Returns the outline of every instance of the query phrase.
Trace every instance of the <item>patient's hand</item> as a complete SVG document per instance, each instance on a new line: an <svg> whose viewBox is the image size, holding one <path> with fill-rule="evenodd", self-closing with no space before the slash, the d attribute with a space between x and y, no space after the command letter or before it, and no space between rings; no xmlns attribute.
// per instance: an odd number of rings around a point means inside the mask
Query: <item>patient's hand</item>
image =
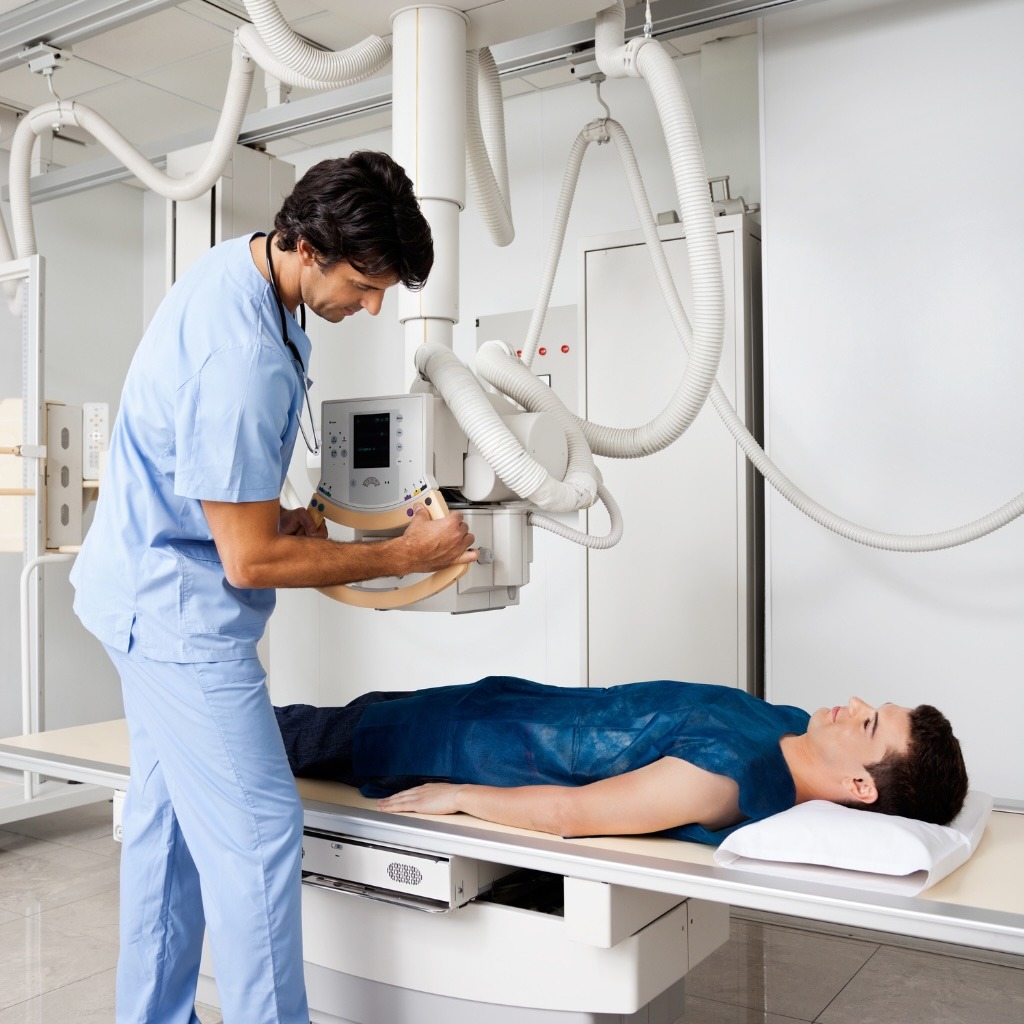
<svg viewBox="0 0 1024 1024"><path fill-rule="evenodd" d="M448 814L457 813L459 809L456 805L456 794L461 787L457 784L443 783L429 783L403 791L378 801L378 809L385 811L436 814Z"/></svg>

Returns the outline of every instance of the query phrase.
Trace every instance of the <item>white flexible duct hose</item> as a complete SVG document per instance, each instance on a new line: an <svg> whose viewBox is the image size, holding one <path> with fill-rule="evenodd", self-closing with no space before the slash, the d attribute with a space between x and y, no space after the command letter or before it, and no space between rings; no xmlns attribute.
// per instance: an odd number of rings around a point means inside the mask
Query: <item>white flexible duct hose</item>
<svg viewBox="0 0 1024 1024"><path fill-rule="evenodd" d="M433 384L451 410L460 427L502 481L517 494L541 508L557 512L574 511L592 504L596 493L596 469L588 473L585 464L589 459L589 451L583 456L578 446L570 448L570 461L564 481L557 481L528 453L511 433L482 390L476 377L446 346L426 342L415 351L416 365L421 374Z"/></svg>
<svg viewBox="0 0 1024 1024"><path fill-rule="evenodd" d="M720 384L716 381L709 396L711 403L745 455L771 485L798 510L820 525L847 539L863 545L891 551L920 552L940 550L973 541L1007 524L1024 513L1024 494L1019 495L996 510L972 522L947 530L918 535L888 533L859 525L831 511L807 495L778 468L747 429L731 404ZM678 297L654 218L647 204L642 221L642 228L657 278L671 317L684 344L688 347L692 334L689 322Z"/></svg>
<svg viewBox="0 0 1024 1024"><path fill-rule="evenodd" d="M635 52L637 69L650 85L665 135L690 252L696 331L686 370L668 407L647 425L623 429L583 423L584 433L594 454L623 458L643 457L667 447L687 429L700 410L714 382L724 335L724 294L720 255L702 153L691 109L671 59L655 41L639 41L648 43ZM635 198L640 175L624 131L610 119L590 123L574 142L563 179L542 286L528 332L523 358L527 365L532 359L548 305L583 155L589 142L604 138L605 129L616 139ZM609 45L607 27L599 21L598 52ZM621 27L616 36L621 44Z"/></svg>
<svg viewBox="0 0 1024 1024"><path fill-rule="evenodd" d="M585 503L576 505L576 509L593 506L595 497L605 505L610 519L609 533L603 537L586 534L556 520L534 513L529 514L529 522L563 538L593 549L607 549L618 543L622 536L623 524L619 506L603 483L577 419L565 407L553 390L538 379L521 361L510 347L503 342L491 341L482 345L477 355L477 370L486 381L531 412L543 412L553 416L565 432L568 448L567 481L571 477L584 483L587 488Z"/></svg>
<svg viewBox="0 0 1024 1024"><path fill-rule="evenodd" d="M964 525L942 531L925 534L897 534L880 531L858 525L829 510L808 496L771 461L741 421L717 382L711 396L711 402L747 457L773 487L796 508L814 521L841 536L863 545L891 551L910 552L937 551L974 541L1006 525L1024 513L1024 492L989 514Z"/></svg>
<svg viewBox="0 0 1024 1024"><path fill-rule="evenodd" d="M970 523L943 531L918 535L889 533L858 525L831 511L807 495L773 463L740 419L719 383L715 381L710 394L711 403L746 456L772 486L797 509L819 524L845 538L863 545L892 551L919 552L939 550L973 541L1005 525L1024 513L1024 494L1019 495L995 511ZM678 335L688 351L694 334L678 295L664 251L663 245L630 146L623 130L616 122L608 121L609 131L616 140L625 165L628 156L627 176L647 247L663 297Z"/></svg>
<svg viewBox="0 0 1024 1024"><path fill-rule="evenodd" d="M665 423L670 433L682 433L696 417L715 380L724 335L724 291L721 261L700 141L690 105L671 58L656 40L640 38L623 45L625 18L624 5L620 2L598 13L595 36L597 64L606 75L641 77L648 83L664 133L690 255L693 298L694 341L685 372ZM671 441L660 436L653 428L640 434L600 428L584 428L594 453L623 457L635 457L653 452Z"/></svg>
<svg viewBox="0 0 1024 1024"><path fill-rule="evenodd" d="M554 534L562 538L592 549L603 550L613 547L620 541L623 533L623 521L619 507L604 484L597 484L597 498L605 505L610 521L609 533L601 537L584 533L554 519L535 513L530 513L527 518L529 523Z"/></svg>
<svg viewBox="0 0 1024 1024"><path fill-rule="evenodd" d="M595 501L600 475L577 419L569 413L555 392L525 367L510 346L501 341L490 341L483 344L477 352L476 365L479 375L499 391L530 412L542 412L554 417L566 436L568 457L565 479L581 484L582 490L570 508L540 505L550 511L568 511L588 507ZM517 440L510 434L511 442L517 444Z"/></svg>
<svg viewBox="0 0 1024 1024"><path fill-rule="evenodd" d="M587 125L575 139L571 148L555 213L551 239L541 287L523 350L523 363L527 364L532 360L543 324L559 260L580 168L588 144L611 137L616 143L640 222L653 218L635 157L625 131L613 119L600 119ZM678 439L692 421L690 401L693 387L688 368L668 406L647 424L630 428L616 428L580 421L586 439L594 454L623 458L642 457L663 449ZM493 385L521 404L525 404L518 395L504 389L506 385L490 378L485 370L480 373ZM716 232L715 237L715 259L720 262ZM688 341L693 336L688 319L686 325Z"/></svg>
<svg viewBox="0 0 1024 1024"><path fill-rule="evenodd" d="M532 363L543 327L564 242L565 234L583 158L590 142L604 140L603 122L591 122L578 135L572 144L563 177L559 197L554 216L547 257L542 276L541 286L528 329L522 352L522 361L528 368Z"/></svg>
<svg viewBox="0 0 1024 1024"><path fill-rule="evenodd" d="M391 47L378 36L372 36L348 49L334 54L329 54L325 51L313 51L328 56L347 56L347 66L337 70L346 72L339 77L323 78L299 72L280 60L261 37L257 29L251 25L243 25L238 30L240 42L262 69L288 85L318 91L342 87L367 78L386 64L391 59Z"/></svg>
<svg viewBox="0 0 1024 1024"><path fill-rule="evenodd" d="M181 201L193 199L209 190L222 173L237 140L251 89L255 66L247 54L236 44L232 56L232 66L221 116L209 151L201 167L180 179L171 178L155 167L98 113L79 103L60 101L39 106L23 117L16 130L11 150L10 200L18 256L34 255L37 250L31 206L30 173L31 154L36 135L51 130L55 124L78 126L89 132L149 188L166 198Z"/></svg>
<svg viewBox="0 0 1024 1024"><path fill-rule="evenodd" d="M151 190L171 200L188 201L206 193L220 176L237 141L246 110L255 69L249 48L267 60L270 72L290 84L319 89L350 83L371 74L390 58L390 46L378 37L371 37L351 49L334 53L314 49L290 29L272 0L249 0L246 5L257 31L245 25L236 35L231 71L220 118L209 153L200 168L181 179L173 179L157 169L98 113L79 103L56 102L40 106L21 119L11 146L10 197L16 252L22 256L37 252L31 208L30 174L31 152L36 136L58 125L75 125L89 132ZM13 250L5 226L0 221L0 259ZM8 303L16 316L20 311L17 286L6 285ZM260 33L268 40L266 47Z"/></svg>
<svg viewBox="0 0 1024 1024"><path fill-rule="evenodd" d="M269 68L257 54L252 54L263 67L288 84L321 89L336 84L350 83L367 76L390 59L390 46L378 36L371 36L349 49L334 52L319 49L311 45L291 29L274 0L244 0L245 7L265 48L260 46L261 53L272 59L277 70ZM287 75L293 75L302 81L294 81Z"/></svg>
<svg viewBox="0 0 1024 1024"><path fill-rule="evenodd" d="M503 102L496 65L490 50L486 47L476 51L468 51L466 69L466 170L468 183L480 210L481 216L494 243L499 246L506 246L514 240L514 231L510 203L506 144L505 140Z"/></svg>

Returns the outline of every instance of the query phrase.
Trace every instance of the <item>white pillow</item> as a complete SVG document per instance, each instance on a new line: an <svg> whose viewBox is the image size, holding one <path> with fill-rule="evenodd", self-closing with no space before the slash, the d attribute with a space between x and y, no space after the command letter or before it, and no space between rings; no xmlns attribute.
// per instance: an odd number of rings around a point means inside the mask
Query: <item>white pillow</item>
<svg viewBox="0 0 1024 1024"><path fill-rule="evenodd" d="M871 890L915 895L964 863L976 849L993 806L991 795L971 790L958 817L947 826L846 807L826 801L810 801L741 828L726 838L715 852L714 859L720 865Z"/></svg>

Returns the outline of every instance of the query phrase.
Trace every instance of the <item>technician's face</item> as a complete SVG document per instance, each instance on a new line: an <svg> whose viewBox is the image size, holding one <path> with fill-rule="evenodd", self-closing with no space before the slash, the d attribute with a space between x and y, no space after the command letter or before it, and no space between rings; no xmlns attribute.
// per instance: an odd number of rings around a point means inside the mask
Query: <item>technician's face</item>
<svg viewBox="0 0 1024 1024"><path fill-rule="evenodd" d="M851 697L847 705L820 709L812 716L808 729L808 736L835 767L855 772L864 766L881 760L889 749L906 751L910 736L910 709L892 704L884 704L876 708L857 697Z"/></svg>
<svg viewBox="0 0 1024 1024"><path fill-rule="evenodd" d="M332 323L337 323L363 309L375 317L380 311L385 291L397 283L398 276L372 277L355 270L349 263L341 262L323 271L314 260L304 263L300 285L302 301L317 315Z"/></svg>

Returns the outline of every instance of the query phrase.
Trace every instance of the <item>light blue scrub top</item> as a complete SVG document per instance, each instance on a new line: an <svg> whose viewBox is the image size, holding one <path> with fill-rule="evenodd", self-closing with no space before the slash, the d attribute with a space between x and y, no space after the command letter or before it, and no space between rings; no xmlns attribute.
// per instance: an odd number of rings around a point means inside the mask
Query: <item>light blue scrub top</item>
<svg viewBox="0 0 1024 1024"><path fill-rule="evenodd" d="M177 281L157 311L138 348L126 377L95 517L70 576L76 591L74 609L85 626L107 645L126 652L131 642L149 659L179 662L217 661L252 657L275 603L274 589L237 589L227 582L200 501L251 502L278 499L294 446L304 394L298 366L281 339L280 315L270 286L252 261L249 235L220 244L203 256ZM312 345L286 310L287 331L307 366Z"/></svg>

